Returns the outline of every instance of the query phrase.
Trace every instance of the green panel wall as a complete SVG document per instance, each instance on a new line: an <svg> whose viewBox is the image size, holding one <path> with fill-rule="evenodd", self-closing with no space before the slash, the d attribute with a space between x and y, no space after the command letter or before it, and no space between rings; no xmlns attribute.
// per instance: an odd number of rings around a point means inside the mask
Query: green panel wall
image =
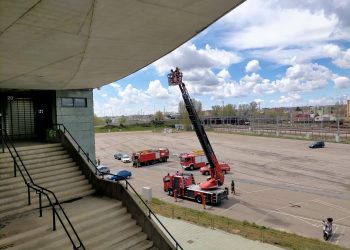
<svg viewBox="0 0 350 250"><path fill-rule="evenodd" d="M84 150L85 152L89 153L90 158L95 161L95 138L93 122L94 113L93 106L93 93L92 89L85 89L83 90L60 90L56 91L56 107L57 123L64 124L69 131L78 142ZM87 98L87 107L62 107L61 98Z"/></svg>

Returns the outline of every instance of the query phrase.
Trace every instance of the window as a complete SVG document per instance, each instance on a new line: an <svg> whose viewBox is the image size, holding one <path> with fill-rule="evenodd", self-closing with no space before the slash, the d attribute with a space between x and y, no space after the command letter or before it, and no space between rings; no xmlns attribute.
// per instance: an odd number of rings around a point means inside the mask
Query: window
<svg viewBox="0 0 350 250"><path fill-rule="evenodd" d="M87 99L85 98L61 98L61 103L62 107L87 107Z"/></svg>
<svg viewBox="0 0 350 250"><path fill-rule="evenodd" d="M86 98L74 98L74 107L84 107L88 106L86 104Z"/></svg>
<svg viewBox="0 0 350 250"><path fill-rule="evenodd" d="M73 107L74 105L73 98L61 98L61 101L62 107Z"/></svg>

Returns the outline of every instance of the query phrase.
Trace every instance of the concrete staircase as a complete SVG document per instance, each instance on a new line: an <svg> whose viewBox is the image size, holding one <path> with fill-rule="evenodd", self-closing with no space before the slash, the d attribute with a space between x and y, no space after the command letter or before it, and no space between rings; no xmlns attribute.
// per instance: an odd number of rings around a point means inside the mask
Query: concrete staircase
<svg viewBox="0 0 350 250"><path fill-rule="evenodd" d="M136 222L121 204L122 202L112 199L94 196L95 191L82 174L78 167L68 153L60 143L20 147L15 147L35 183L55 192L65 211L86 248L91 249L155 249L153 243L136 223ZM0 153L0 249L72 249L72 245L56 217L57 230L52 232L52 208L44 208L43 217L38 216L38 195L31 191L32 205L28 206L26 186L18 170L17 177L13 177L13 161L9 152ZM42 197L43 205L48 205L46 198ZM72 233L74 242L78 242Z"/></svg>
<svg viewBox="0 0 350 250"><path fill-rule="evenodd" d="M131 217L131 216L122 205L120 201L104 197L88 196L73 202L64 204L64 208L83 243L86 249L133 249L137 250L148 249L154 249L153 242L147 239L148 237ZM0 230L2 235L6 234L6 238L0 238L0 249L25 249L29 250L46 249L72 249L72 245L62 227L57 222L57 230L52 232L52 211L48 208L44 210L44 215L41 219L34 213L28 213L23 215L19 218L13 219L7 223L6 227ZM73 238L75 243L79 242Z"/></svg>
<svg viewBox="0 0 350 250"><path fill-rule="evenodd" d="M41 144L41 145L18 147L17 150L28 171L35 183L44 187L54 192L61 203L62 202L82 197L95 193L92 188L68 153L61 144ZM2 218L28 211L38 207L38 196L35 191L31 190L31 198L32 205L28 207L27 188L20 173L17 169L17 177L13 177L14 165L10 152L0 153L0 218ZM47 200L43 198L43 205L48 205Z"/></svg>

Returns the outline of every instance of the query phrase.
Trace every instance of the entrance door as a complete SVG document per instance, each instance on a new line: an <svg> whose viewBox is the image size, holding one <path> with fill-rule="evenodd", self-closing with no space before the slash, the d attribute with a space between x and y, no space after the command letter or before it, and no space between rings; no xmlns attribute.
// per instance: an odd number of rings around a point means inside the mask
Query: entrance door
<svg viewBox="0 0 350 250"><path fill-rule="evenodd" d="M34 137L34 113L33 102L31 98L15 98L12 96L7 96L7 105L6 109L5 122L6 130L7 134L13 138L30 138Z"/></svg>

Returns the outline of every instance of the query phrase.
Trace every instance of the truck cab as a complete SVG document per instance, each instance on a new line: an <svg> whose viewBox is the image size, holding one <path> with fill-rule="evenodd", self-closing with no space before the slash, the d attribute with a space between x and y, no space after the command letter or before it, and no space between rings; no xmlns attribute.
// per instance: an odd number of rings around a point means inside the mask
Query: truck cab
<svg viewBox="0 0 350 250"><path fill-rule="evenodd" d="M180 163L183 169L190 170L198 169L207 165L208 163L206 156L202 154L185 153L180 155Z"/></svg>

